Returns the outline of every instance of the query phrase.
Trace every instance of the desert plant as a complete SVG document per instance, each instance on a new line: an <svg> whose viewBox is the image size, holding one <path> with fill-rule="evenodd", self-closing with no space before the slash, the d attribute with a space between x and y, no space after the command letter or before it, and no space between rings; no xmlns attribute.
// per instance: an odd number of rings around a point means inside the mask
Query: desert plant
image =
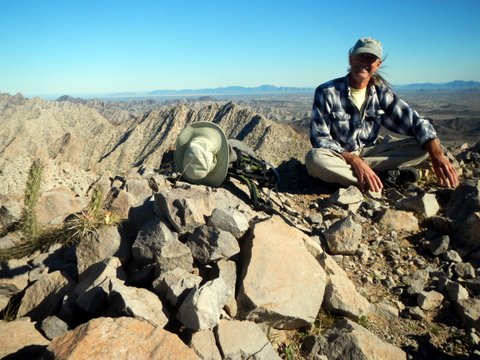
<svg viewBox="0 0 480 360"><path fill-rule="evenodd" d="M39 159L36 159L32 164L30 168L25 188L24 203L24 208L21 215L20 224L20 229L28 240L35 241L38 235L38 228L37 217L35 211L35 207L38 201L40 194L40 188L43 169L43 165Z"/></svg>
<svg viewBox="0 0 480 360"><path fill-rule="evenodd" d="M20 258L31 254L37 250L46 250L50 246L56 243L68 246L79 242L87 236L96 233L100 227L119 224L122 220L120 216L103 208L104 200L103 193L100 188L95 188L91 196L89 204L85 210L73 215L60 226L48 228L38 232L37 236L33 237L29 237L21 244L14 247L0 250L0 261L13 258Z"/></svg>

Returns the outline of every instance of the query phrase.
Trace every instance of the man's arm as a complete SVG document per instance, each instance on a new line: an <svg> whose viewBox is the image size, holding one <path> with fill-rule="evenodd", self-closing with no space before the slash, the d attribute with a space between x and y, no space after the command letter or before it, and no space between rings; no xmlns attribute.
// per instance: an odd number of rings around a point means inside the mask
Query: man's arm
<svg viewBox="0 0 480 360"><path fill-rule="evenodd" d="M428 152L430 156L435 173L436 174L438 183L442 186L451 187L453 188L459 185L458 175L455 168L447 158L444 153L441 147L438 139L432 139L425 143L424 147Z"/></svg>

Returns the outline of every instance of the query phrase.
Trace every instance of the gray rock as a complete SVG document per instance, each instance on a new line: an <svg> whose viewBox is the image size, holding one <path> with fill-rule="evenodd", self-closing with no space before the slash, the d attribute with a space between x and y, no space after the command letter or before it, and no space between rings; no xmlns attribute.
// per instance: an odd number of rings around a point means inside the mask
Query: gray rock
<svg viewBox="0 0 480 360"><path fill-rule="evenodd" d="M344 319L337 322L334 328L328 330L321 336L317 338L320 344L319 348L321 352L321 354L332 360L337 359L347 360L368 359L407 359L406 353L401 349L382 340L372 333L363 327L347 319Z"/></svg>
<svg viewBox="0 0 480 360"><path fill-rule="evenodd" d="M47 339L51 340L65 333L69 330L67 324L62 320L56 316L49 316L40 322L40 329Z"/></svg>
<svg viewBox="0 0 480 360"><path fill-rule="evenodd" d="M194 350L200 359L207 360L221 360L222 357L218 348L216 344L215 337L214 333L209 330L204 330L193 333L191 339L189 343L189 347Z"/></svg>
<svg viewBox="0 0 480 360"><path fill-rule="evenodd" d="M26 289L17 313L17 317L28 316L33 320L37 321L43 319L48 316L53 314L54 312L61 303L64 295L73 288L74 284L73 280L64 275L59 270L42 276L34 283Z"/></svg>
<svg viewBox="0 0 480 360"><path fill-rule="evenodd" d="M326 284L326 276L324 270L306 249L302 241L307 235L293 227L289 226L284 220L276 215L268 220L255 224L251 236L245 240L244 260L242 272L242 281L237 301L239 308L239 313L244 319L267 323L273 327L289 329L301 327L313 323L322 303Z"/></svg>
<svg viewBox="0 0 480 360"><path fill-rule="evenodd" d="M443 254L443 256L444 260L456 263L460 263L462 262L462 258L460 256L457 251L453 250L448 250L447 252Z"/></svg>
<svg viewBox="0 0 480 360"><path fill-rule="evenodd" d="M48 224L53 225L60 224L68 215L76 213L80 211L87 206L86 198L77 196L77 194L68 188L61 187L42 192L35 209L36 210L38 225L44 225Z"/></svg>
<svg viewBox="0 0 480 360"><path fill-rule="evenodd" d="M424 291L420 292L417 296L417 303L423 311L424 310L430 310L436 308L440 306L444 298L444 296L440 293L436 291L432 290L433 291Z"/></svg>
<svg viewBox="0 0 480 360"><path fill-rule="evenodd" d="M236 289L237 275L236 263L232 261L222 259L216 263L219 273L218 277L223 279L226 285L229 289L228 292L231 296L228 296L224 309L233 319L237 314L238 308L235 295L236 295L235 290Z"/></svg>
<svg viewBox="0 0 480 360"><path fill-rule="evenodd" d="M144 288L138 288L124 285L120 281L113 279L108 279L108 285L109 299L110 305L107 313L116 317L125 315L130 316L147 321L156 327L164 327L168 321L168 316L161 301L158 296Z"/></svg>
<svg viewBox="0 0 480 360"><path fill-rule="evenodd" d="M474 279L476 276L476 272L474 267L469 263L465 263L461 262L463 263L455 263L454 268L455 274L459 277L463 279Z"/></svg>
<svg viewBox="0 0 480 360"><path fill-rule="evenodd" d="M171 230L163 219L155 218L154 219L144 224L140 230L132 246L132 255L138 265L147 265L155 262L155 256L160 250L163 243L178 239L178 235Z"/></svg>
<svg viewBox="0 0 480 360"><path fill-rule="evenodd" d="M407 276L402 278L402 282L407 285L408 285L407 292L411 295L417 294L423 291L429 280L429 272L425 270L416 270L411 276Z"/></svg>
<svg viewBox="0 0 480 360"><path fill-rule="evenodd" d="M328 228L328 230L324 233L329 249L332 254L340 254L351 255L356 252L361 241L362 235L362 226L356 223L350 215L346 218L338 221Z"/></svg>
<svg viewBox="0 0 480 360"><path fill-rule="evenodd" d="M390 209L387 209L382 215L379 222L379 227L383 229L388 232L394 231L401 232L406 232L408 233L417 232L419 228L417 219L414 215L409 212Z"/></svg>
<svg viewBox="0 0 480 360"><path fill-rule="evenodd" d="M344 205L356 204L361 203L364 199L362 192L355 186L351 186L347 188L341 188L336 191L330 198L330 202L335 204Z"/></svg>
<svg viewBox="0 0 480 360"><path fill-rule="evenodd" d="M347 276L341 275L329 275L329 282L326 287L323 304L322 306L327 310L335 314L343 315L357 320L360 316L368 314L371 310L369 301L359 293L357 291L354 284Z"/></svg>
<svg viewBox="0 0 480 360"><path fill-rule="evenodd" d="M191 290L180 306L176 316L179 321L187 327L195 331L201 330L212 329L217 325L220 319L220 314L229 296L229 289L222 278L218 278L207 282L199 288L196 287Z"/></svg>
<svg viewBox="0 0 480 360"><path fill-rule="evenodd" d="M450 239L448 235L445 235L438 237L431 241L428 246L429 251L434 255L437 256L441 255L447 252L450 243Z"/></svg>
<svg viewBox="0 0 480 360"><path fill-rule="evenodd" d="M457 282L449 281L446 286L447 294L448 292L448 297L451 301L455 301L467 299L469 297L468 292L465 288L458 283Z"/></svg>
<svg viewBox="0 0 480 360"><path fill-rule="evenodd" d="M158 278L153 282L152 286L154 291L163 298L167 300L171 305L175 306L182 302L187 295L189 291L195 287L200 285L202 278L184 269L177 268L169 271L162 272Z"/></svg>
<svg viewBox="0 0 480 360"><path fill-rule="evenodd" d="M172 239L162 243L160 248L155 254L156 260L157 274L161 274L162 272L172 270L176 268L180 268L184 269L188 271L192 270L193 266L193 257L191 252L188 246L176 239Z"/></svg>
<svg viewBox="0 0 480 360"><path fill-rule="evenodd" d="M96 232L85 237L78 245L75 250L77 262L77 266L79 278L82 278L82 273L91 266L97 263L105 260L113 256L118 258L123 261L126 261L130 255L130 246L117 227L113 226L102 227Z"/></svg>
<svg viewBox="0 0 480 360"><path fill-rule="evenodd" d="M425 314L420 307L416 306L412 307L409 307L408 309L408 313L409 317L415 320L420 320L425 319L426 315Z"/></svg>
<svg viewBox="0 0 480 360"><path fill-rule="evenodd" d="M202 188L202 190L192 188L188 190L180 188L175 188L164 192L155 194L155 211L158 216L167 218L169 223L178 234L182 235L191 232L197 227L205 224L205 219L210 217L216 205L215 197L208 191Z"/></svg>
<svg viewBox="0 0 480 360"><path fill-rule="evenodd" d="M124 282L127 277L118 258L112 257L90 267L83 275L83 277L79 284L75 288L70 299L75 302L78 306L84 310L92 313L97 311L108 304L108 287L100 286L102 284L108 284L108 279L115 279Z"/></svg>
<svg viewBox="0 0 480 360"><path fill-rule="evenodd" d="M224 210L217 208L212 212L212 214L208 221L208 225L217 229L229 232L234 235L236 239L240 239L247 230L248 230L249 226L247 217L241 212L232 208Z"/></svg>
<svg viewBox="0 0 480 360"><path fill-rule="evenodd" d="M256 323L248 321L226 320L221 320L216 330L216 338L222 353L225 359L254 359L259 360L280 359L267 338L261 329Z"/></svg>
<svg viewBox="0 0 480 360"><path fill-rule="evenodd" d="M480 299L475 299L471 298L469 299L459 300L455 305L455 307L463 328L474 328L480 331Z"/></svg>
<svg viewBox="0 0 480 360"><path fill-rule="evenodd" d="M413 211L421 216L428 218L437 214L440 209L440 207L436 198L435 194L425 193L427 194L421 194L411 197L406 198L396 203L396 207L401 210L408 210Z"/></svg>
<svg viewBox="0 0 480 360"><path fill-rule="evenodd" d="M188 238L186 244L191 250L193 257L200 263L204 265L223 259L228 259L240 252L240 247L235 237L229 232L223 231L207 225L203 225L196 228L192 234Z"/></svg>

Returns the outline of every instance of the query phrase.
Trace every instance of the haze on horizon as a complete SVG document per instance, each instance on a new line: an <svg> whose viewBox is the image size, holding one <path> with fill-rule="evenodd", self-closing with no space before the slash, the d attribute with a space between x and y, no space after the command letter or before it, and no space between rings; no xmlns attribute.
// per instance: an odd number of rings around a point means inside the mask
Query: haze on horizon
<svg viewBox="0 0 480 360"><path fill-rule="evenodd" d="M360 36L372 36L383 42L385 55L384 74L391 83L399 84L469 80L480 81L480 26L477 19L480 8L480 2L473 0L437 0L390 2L374 0L360 4L352 0L339 3L308 0L292 1L252 1L186 0L174 2L160 1L87 0L81 2L18 0L0 0L0 39L2 46L0 57L0 92L21 93L25 96L153 91L157 89L179 90L233 86L255 87L264 84L279 86L312 87L346 73L348 66L347 51Z"/></svg>

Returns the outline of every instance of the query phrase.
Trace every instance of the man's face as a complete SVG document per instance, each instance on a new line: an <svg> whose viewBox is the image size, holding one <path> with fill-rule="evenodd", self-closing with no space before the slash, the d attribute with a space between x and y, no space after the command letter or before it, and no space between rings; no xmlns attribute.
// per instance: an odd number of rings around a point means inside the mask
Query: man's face
<svg viewBox="0 0 480 360"><path fill-rule="evenodd" d="M378 69L381 65L382 61L374 55L367 53L361 53L359 54L351 55L350 58L351 73L358 79L369 79Z"/></svg>

